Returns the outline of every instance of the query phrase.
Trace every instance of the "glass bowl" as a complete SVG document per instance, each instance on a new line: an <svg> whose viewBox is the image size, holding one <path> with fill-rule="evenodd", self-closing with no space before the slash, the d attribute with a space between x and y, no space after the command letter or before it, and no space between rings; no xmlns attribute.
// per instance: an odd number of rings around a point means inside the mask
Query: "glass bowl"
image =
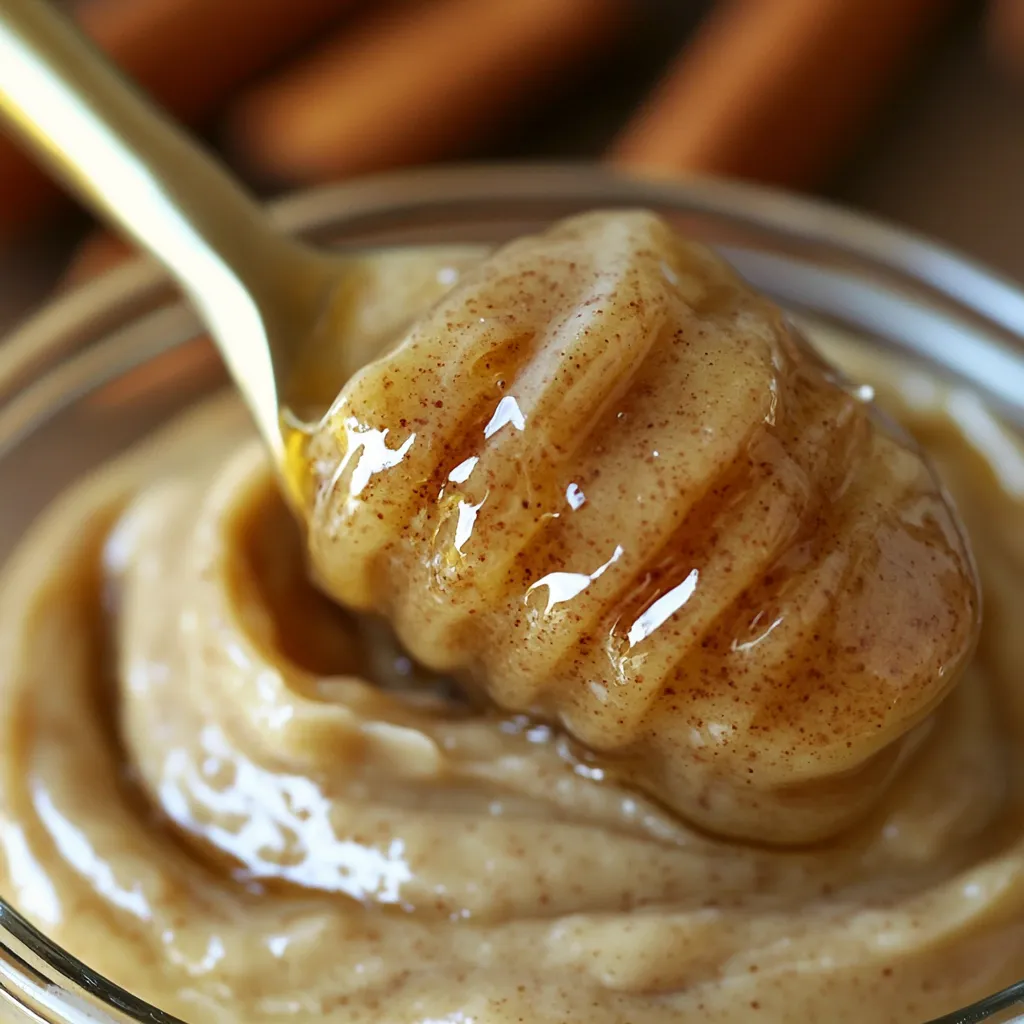
<svg viewBox="0 0 1024 1024"><path fill-rule="evenodd" d="M1010 419L1024 425L1024 293L1005 280L924 240L820 203L734 183L629 180L590 167L448 168L408 172L308 192L279 202L274 211L282 225L321 244L341 247L501 241L590 207L640 205L656 210L689 234L717 246L749 280L795 312L823 319L871 344L897 349L975 387ZM203 353L198 322L176 297L161 270L139 259L55 300L0 345L0 561L4 560L28 524L69 482L227 381L218 363ZM0 899L0 1021L172 1023L171 1017L113 985L61 950ZM1024 982L941 1018L941 1022L1009 1021L1024 1005ZM167 362L167 352L190 345L193 357ZM133 374L132 389L117 388Z"/></svg>

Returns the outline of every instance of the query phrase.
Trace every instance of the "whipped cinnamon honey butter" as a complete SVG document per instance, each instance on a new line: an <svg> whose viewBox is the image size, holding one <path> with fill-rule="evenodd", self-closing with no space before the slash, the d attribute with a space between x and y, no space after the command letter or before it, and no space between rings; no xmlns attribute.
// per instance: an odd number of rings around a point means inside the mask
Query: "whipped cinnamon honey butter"
<svg viewBox="0 0 1024 1024"><path fill-rule="evenodd" d="M323 417L297 417L297 519L239 402L231 396L202 406L68 490L25 536L0 581L0 892L59 944L125 988L190 1023L330 1020L355 1024L661 1024L678 1021L864 1021L920 1024L1024 976L1024 636L1015 624L1024 601L1024 445L977 396L865 349L827 339L826 365L781 315L707 251L682 241L653 216L632 212L587 215L483 257L420 254L368 285L348 323L379 356L344 384Z"/></svg>

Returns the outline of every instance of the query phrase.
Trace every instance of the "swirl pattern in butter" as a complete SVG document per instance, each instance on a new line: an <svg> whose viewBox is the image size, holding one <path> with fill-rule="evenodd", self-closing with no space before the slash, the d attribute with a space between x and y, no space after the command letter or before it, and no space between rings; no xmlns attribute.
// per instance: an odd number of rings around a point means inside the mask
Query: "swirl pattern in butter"
<svg viewBox="0 0 1024 1024"><path fill-rule="evenodd" d="M954 683L974 641L978 606L973 568L953 515L919 454L884 430L855 390L843 387L800 340L777 308L752 292L709 250L683 241L653 214L593 213L513 243L488 258L414 325L391 354L370 364L347 385L309 443L309 544L318 580L344 605L388 615L409 651L427 666L477 679L499 706L561 723L589 749L615 756L617 771L683 815L717 833L777 842L805 842L833 834L864 813L892 778L926 718Z"/></svg>
<svg viewBox="0 0 1024 1024"><path fill-rule="evenodd" d="M831 354L919 439L950 488L971 537L986 608L977 648L943 702L895 719L918 722L895 768L850 825L813 845L763 845L712 834L665 806L651 777L640 785L622 751L586 751L552 711L537 716L503 708L415 664L378 621L348 615L308 584L305 544L241 407L231 397L199 409L68 490L34 525L0 575L0 892L59 944L103 974L189 1024L675 1024L680 1021L919 1024L1018 979L1024 959L1024 635L1017 625L1024 602L1024 445L977 397L858 348L839 344ZM351 320L375 338L401 337L463 270L424 254L401 270L416 288L367 286L370 305ZM573 475L564 521L618 495L615 485ZM441 644L464 605L432 627L421 608L425 644L461 659L470 642ZM785 330L745 293L708 302L704 316L725 316L734 302ZM904 467L902 496L919 487L919 463L887 460L862 472ZM863 425L829 441L837 453L875 443ZM514 383L487 401L515 396L529 433L538 409ZM369 592L389 593L395 571L380 561L369 575ZM828 392L827 408L862 415L855 395ZM442 559L436 567L458 596L463 563ZM477 519L498 559L510 554L483 515ZM764 350L789 353L791 342L764 333ZM445 493L473 497L474 472ZM545 610L552 588L536 587L529 607ZM384 460L404 442L397 432L380 440ZM785 421L790 382L780 389L775 423ZM627 359L620 385L627 390L642 371ZM548 498L550 476L522 470ZM933 493L924 487L920 510L937 514ZM476 614L499 618L500 605L483 602ZM811 461L812 482L836 470ZM518 433L513 414L493 439ZM830 686L839 662L820 665ZM602 547L587 576L609 560ZM865 533L851 551L872 551Z"/></svg>

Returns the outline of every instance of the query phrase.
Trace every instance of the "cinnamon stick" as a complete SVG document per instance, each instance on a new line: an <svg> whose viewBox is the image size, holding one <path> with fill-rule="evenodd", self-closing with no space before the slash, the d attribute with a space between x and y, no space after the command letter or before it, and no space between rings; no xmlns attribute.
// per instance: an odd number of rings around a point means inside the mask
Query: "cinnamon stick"
<svg viewBox="0 0 1024 1024"><path fill-rule="evenodd" d="M310 181L447 156L498 123L515 106L550 82L551 77L609 44L628 13L627 0L438 0L373 13L352 31L340 34L296 67L242 98L228 118L228 129L244 161L263 174L290 181Z"/></svg>
<svg viewBox="0 0 1024 1024"><path fill-rule="evenodd" d="M171 113L187 124L198 123L215 111L236 88L338 17L351 4L350 0L86 0L72 9L81 28L133 79ZM0 135L0 237L35 222L59 205L60 190L9 140Z"/></svg>
<svg viewBox="0 0 1024 1024"><path fill-rule="evenodd" d="M621 166L665 173L689 172L753 179L794 188L816 186L850 147L894 81L951 6L949 0L721 0L645 106L614 143L608 159Z"/></svg>
<svg viewBox="0 0 1024 1024"><path fill-rule="evenodd" d="M1020 0L989 0L986 21L986 33L988 45L999 66L1017 79L1024 79L1024 2Z"/></svg>

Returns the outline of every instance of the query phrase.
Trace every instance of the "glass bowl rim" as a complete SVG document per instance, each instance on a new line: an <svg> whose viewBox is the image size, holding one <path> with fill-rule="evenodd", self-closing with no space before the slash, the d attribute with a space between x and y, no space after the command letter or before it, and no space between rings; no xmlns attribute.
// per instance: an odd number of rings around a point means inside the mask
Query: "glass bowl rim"
<svg viewBox="0 0 1024 1024"><path fill-rule="evenodd" d="M425 208L435 212L473 201L502 199L520 202L550 198L552 192L568 193L593 205L642 205L653 202L685 206L694 213L739 221L807 243L834 247L877 267L905 278L948 297L1018 339L1024 339L1024 284L955 249L911 230L826 200L741 181L696 176L681 178L635 176L591 164L526 164L458 165L396 171L299 191L268 204L272 216L283 230L307 235L323 225L327 210L335 216L344 203L346 221L357 222L362 215L378 215L385 206L394 220ZM165 271L145 257L137 257L55 297L0 338L0 387L35 359L41 337L67 330L67 324L91 319L118 302L132 305L173 293Z"/></svg>
<svg viewBox="0 0 1024 1024"><path fill-rule="evenodd" d="M700 177L679 178L634 176L588 163L452 165L402 170L300 191L269 204L270 213L284 231L313 236L333 221L355 226L364 215L379 218L384 210L395 222L418 211L441 212L477 201L525 203L566 195L591 207L662 205L750 226L807 244L825 246L849 255L885 273L896 275L952 300L1014 340L1024 362L1024 289L1009 277L968 256L907 229L827 201L744 182ZM130 322L175 295L165 271L145 257L138 257L54 297L0 339L0 390L30 371L60 339L85 324L102 324L114 316L118 323ZM0 954L5 936L12 938L59 979L79 987L122 1018L155 1024L184 1023L118 987L63 950L0 898ZM1024 1002L1023 981L928 1024L967 1024ZM54 985L15 953L18 965Z"/></svg>

